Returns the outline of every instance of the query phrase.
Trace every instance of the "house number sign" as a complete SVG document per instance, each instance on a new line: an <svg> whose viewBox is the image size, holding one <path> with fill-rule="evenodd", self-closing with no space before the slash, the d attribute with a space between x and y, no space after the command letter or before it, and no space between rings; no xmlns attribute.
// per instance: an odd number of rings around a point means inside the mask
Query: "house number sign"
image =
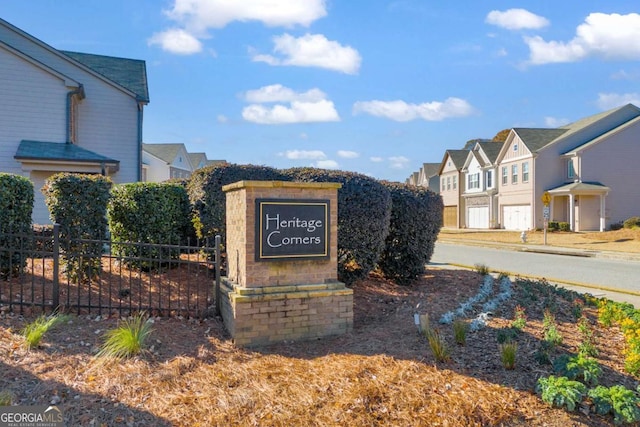
<svg viewBox="0 0 640 427"><path fill-rule="evenodd" d="M330 232L329 215L330 211L329 200L265 199L256 199L256 251L255 256L257 261L297 260L306 259L324 259L329 258L329 240Z"/></svg>

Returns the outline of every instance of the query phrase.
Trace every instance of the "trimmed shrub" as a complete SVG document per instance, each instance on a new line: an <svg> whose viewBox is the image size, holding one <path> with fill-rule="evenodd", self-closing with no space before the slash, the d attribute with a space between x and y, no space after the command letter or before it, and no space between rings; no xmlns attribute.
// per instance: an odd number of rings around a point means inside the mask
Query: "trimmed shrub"
<svg viewBox="0 0 640 427"><path fill-rule="evenodd" d="M389 225L391 210L391 196L389 190L377 180L358 173L310 168L294 168L283 171L290 180L304 182L334 182L341 183L342 187L338 190L338 276L341 281L349 285L359 279L366 277L374 268L385 246L385 240L389 232Z"/></svg>
<svg viewBox="0 0 640 427"><path fill-rule="evenodd" d="M161 250L158 245L178 245L184 242L187 233L190 225L190 205L188 196L184 187L175 183L159 183L140 182L118 185L113 188L107 210L112 243L112 252L116 255L124 258L125 264L150 269L158 259L177 259L180 254L179 248L165 249ZM125 244L121 242L132 242Z"/></svg>
<svg viewBox="0 0 640 427"><path fill-rule="evenodd" d="M623 223L623 228L627 229L631 229L640 227L640 216L635 216L625 220Z"/></svg>
<svg viewBox="0 0 640 427"><path fill-rule="evenodd" d="M217 233L221 235L223 244L226 240L226 195L222 190L222 186L244 180L269 181L278 181L287 180L279 170L264 166L243 165L224 163L210 166L196 170L191 177L187 186L188 195L193 207L193 225L198 238L214 237Z"/></svg>
<svg viewBox="0 0 640 427"><path fill-rule="evenodd" d="M29 248L31 244L31 239L25 239L22 235L27 236L31 229L31 219L34 201L34 194L33 185L29 179L18 175L4 173L0 173L0 278L5 278L19 273L25 267L27 255L24 250Z"/></svg>
<svg viewBox="0 0 640 427"><path fill-rule="evenodd" d="M392 205L389 232L385 242L385 247L379 260L378 264L385 277L403 285L412 283L424 273L426 265L432 256L436 240L442 224L443 203L440 196L424 188L398 183L382 182L391 193Z"/></svg>
<svg viewBox="0 0 640 427"><path fill-rule="evenodd" d="M61 249L63 253L63 266L69 279L75 282L85 282L98 275L101 267L101 258L103 241L106 237L107 227L106 211L112 183L109 178L99 175L59 173L53 175L46 180L42 191L45 196L45 202L49 209L52 222L60 224Z"/></svg>
<svg viewBox="0 0 640 427"><path fill-rule="evenodd" d="M570 225L568 222L560 222L558 223L559 227L559 231L567 232L571 232Z"/></svg>
<svg viewBox="0 0 640 427"><path fill-rule="evenodd" d="M623 228L624 226L623 220L618 222L612 223L610 225L610 230L613 231L619 230Z"/></svg>
<svg viewBox="0 0 640 427"><path fill-rule="evenodd" d="M547 229L550 231L557 231L560 229L559 222L557 221L550 221L549 220Z"/></svg>

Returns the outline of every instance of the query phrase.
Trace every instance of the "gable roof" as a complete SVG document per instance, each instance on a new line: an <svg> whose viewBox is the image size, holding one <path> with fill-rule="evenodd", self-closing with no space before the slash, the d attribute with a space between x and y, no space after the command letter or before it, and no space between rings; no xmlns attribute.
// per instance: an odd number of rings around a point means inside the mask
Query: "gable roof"
<svg viewBox="0 0 640 427"><path fill-rule="evenodd" d="M175 159L179 152L186 149L182 143L149 144L143 143L143 150L168 163L172 163Z"/></svg>
<svg viewBox="0 0 640 427"><path fill-rule="evenodd" d="M567 129L557 128L553 129L541 128L513 128L513 130L531 153L535 153L551 143L567 132Z"/></svg>
<svg viewBox="0 0 640 427"><path fill-rule="evenodd" d="M433 176L438 175L439 170L441 163L423 163L422 169L422 173L423 171L425 177L428 178Z"/></svg>
<svg viewBox="0 0 640 427"><path fill-rule="evenodd" d="M587 142L571 150L561 153L564 155L574 155L597 144L605 139L609 136L636 124L640 123L640 116L639 116L603 134L598 137Z"/></svg>
<svg viewBox="0 0 640 427"><path fill-rule="evenodd" d="M469 150L461 149L456 150L454 149L446 150L444 155L438 171L438 175L441 175L445 165L445 160L449 157L458 171L463 167L467 157Z"/></svg>
<svg viewBox="0 0 640 427"><path fill-rule="evenodd" d="M200 163L203 159L205 160L204 164L206 167L208 161L206 157L206 153L202 152L198 152L200 153L188 153L192 164L195 169Z"/></svg>
<svg viewBox="0 0 640 427"><path fill-rule="evenodd" d="M73 144L49 142L26 140L22 140L20 143L14 158L18 160L40 160L57 161L98 163L119 164L119 161L82 148Z"/></svg>
<svg viewBox="0 0 640 427"><path fill-rule="evenodd" d="M478 142L477 144L491 163L494 163L501 149L505 142L486 141L488 142Z"/></svg>
<svg viewBox="0 0 640 427"><path fill-rule="evenodd" d="M61 53L86 66L110 80L134 93L139 101L145 102L149 103L149 97L145 61L141 60L123 58L67 51L60 51Z"/></svg>

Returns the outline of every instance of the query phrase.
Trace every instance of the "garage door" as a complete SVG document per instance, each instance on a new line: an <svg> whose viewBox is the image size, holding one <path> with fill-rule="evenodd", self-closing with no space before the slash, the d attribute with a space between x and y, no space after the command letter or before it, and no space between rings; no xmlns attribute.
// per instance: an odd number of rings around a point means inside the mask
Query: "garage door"
<svg viewBox="0 0 640 427"><path fill-rule="evenodd" d="M443 212L443 226L450 228L458 228L457 217L457 206L445 206Z"/></svg>
<svg viewBox="0 0 640 427"><path fill-rule="evenodd" d="M531 228L531 209L530 205L515 205L513 206L503 206L503 213L502 217L503 221L503 228L510 230L527 230Z"/></svg>
<svg viewBox="0 0 640 427"><path fill-rule="evenodd" d="M467 227L470 228L489 229L489 210L488 205L484 207L469 207L467 210Z"/></svg>

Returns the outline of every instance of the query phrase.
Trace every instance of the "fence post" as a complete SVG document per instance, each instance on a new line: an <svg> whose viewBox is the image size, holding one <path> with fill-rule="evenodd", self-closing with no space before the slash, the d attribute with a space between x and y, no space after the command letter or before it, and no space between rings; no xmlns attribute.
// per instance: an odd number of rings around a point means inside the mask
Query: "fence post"
<svg viewBox="0 0 640 427"><path fill-rule="evenodd" d="M221 300L220 281L221 259L221 253L220 249L221 245L221 236L216 234L215 239L215 308L216 316L221 316Z"/></svg>
<svg viewBox="0 0 640 427"><path fill-rule="evenodd" d="M59 235L60 231L60 224L55 223L53 229L53 276L52 295L52 299L53 311L56 312L59 307L59 275L60 253Z"/></svg>

